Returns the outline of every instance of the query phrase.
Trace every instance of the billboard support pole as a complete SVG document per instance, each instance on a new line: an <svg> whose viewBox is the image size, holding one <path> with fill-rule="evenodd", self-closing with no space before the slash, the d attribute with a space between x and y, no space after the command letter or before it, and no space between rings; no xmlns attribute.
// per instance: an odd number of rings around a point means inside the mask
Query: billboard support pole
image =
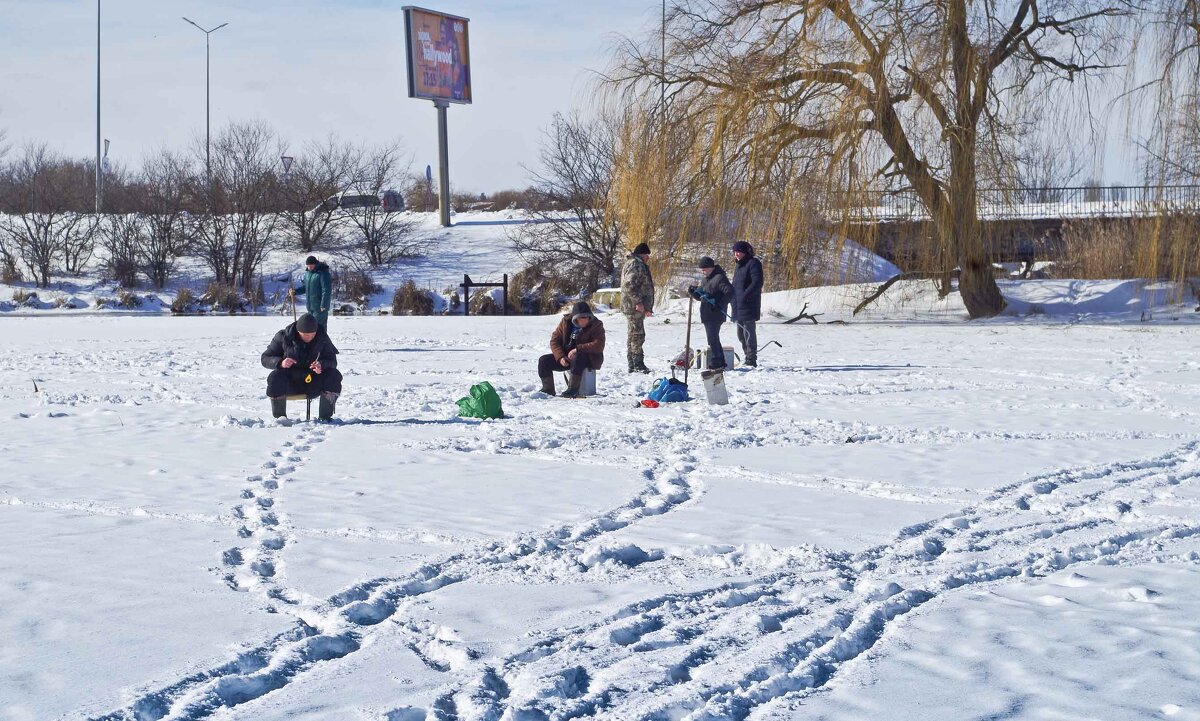
<svg viewBox="0 0 1200 721"><path fill-rule="evenodd" d="M440 222L443 227L451 227L450 212L450 193L449 174L447 113L449 102L442 100L433 100L434 104L437 110L438 122L439 191L439 200Z"/></svg>

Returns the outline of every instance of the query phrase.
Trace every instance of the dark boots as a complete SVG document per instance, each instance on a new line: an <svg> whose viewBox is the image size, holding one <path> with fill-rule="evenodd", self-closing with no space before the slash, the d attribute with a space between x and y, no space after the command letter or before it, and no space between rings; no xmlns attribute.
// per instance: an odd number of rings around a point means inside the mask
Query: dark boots
<svg viewBox="0 0 1200 721"><path fill-rule="evenodd" d="M286 398L270 398L272 415L275 418L286 417Z"/></svg>
<svg viewBox="0 0 1200 721"><path fill-rule="evenodd" d="M634 354L629 356L628 363L629 373L643 373L647 374L651 372L644 364L644 354Z"/></svg>
<svg viewBox="0 0 1200 721"><path fill-rule="evenodd" d="M331 420L334 413L336 401L339 394L330 392L323 392L320 397L319 402L319 411L318 416L319 420Z"/></svg>
<svg viewBox="0 0 1200 721"><path fill-rule="evenodd" d="M571 373L569 376L569 381L567 390L560 396L563 398L571 398L571 399L584 397L580 394L580 389L582 378L582 374Z"/></svg>
<svg viewBox="0 0 1200 721"><path fill-rule="evenodd" d="M550 396L556 396L556 390L553 374L548 376L540 378L542 383L541 392Z"/></svg>

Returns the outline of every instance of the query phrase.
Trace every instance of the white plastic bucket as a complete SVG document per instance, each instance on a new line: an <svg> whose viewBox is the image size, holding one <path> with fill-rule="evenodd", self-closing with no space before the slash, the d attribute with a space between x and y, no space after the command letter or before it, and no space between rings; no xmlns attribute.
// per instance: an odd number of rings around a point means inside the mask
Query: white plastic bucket
<svg viewBox="0 0 1200 721"><path fill-rule="evenodd" d="M584 370L580 385L580 395L585 396L592 396L596 395L596 375L594 370L589 368ZM568 371L567 376L569 382L571 374Z"/></svg>
<svg viewBox="0 0 1200 721"><path fill-rule="evenodd" d="M724 374L720 371L706 372L702 374L702 378L709 404L720 405L724 405L728 403L729 399L727 390L724 380Z"/></svg>

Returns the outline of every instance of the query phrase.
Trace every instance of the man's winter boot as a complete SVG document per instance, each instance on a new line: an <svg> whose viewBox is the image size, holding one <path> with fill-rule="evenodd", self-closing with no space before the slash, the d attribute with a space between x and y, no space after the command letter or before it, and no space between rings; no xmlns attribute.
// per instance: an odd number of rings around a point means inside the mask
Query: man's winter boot
<svg viewBox="0 0 1200 721"><path fill-rule="evenodd" d="M553 375L552 375L541 378L542 385L541 392L552 397L556 395L555 383Z"/></svg>
<svg viewBox="0 0 1200 721"><path fill-rule="evenodd" d="M634 359L633 370L632 372L647 374L651 372L644 362L644 354L637 354Z"/></svg>
<svg viewBox="0 0 1200 721"><path fill-rule="evenodd" d="M746 358L743 364L748 367L757 367L757 361L756 356L751 355Z"/></svg>
<svg viewBox="0 0 1200 721"><path fill-rule="evenodd" d="M286 398L280 397L282 398L270 398L272 414L274 418L286 417Z"/></svg>
<svg viewBox="0 0 1200 721"><path fill-rule="evenodd" d="M328 420L332 419L334 413L336 401L339 394L330 392L323 392L320 397L319 404L319 412L318 416L319 420Z"/></svg>
<svg viewBox="0 0 1200 721"><path fill-rule="evenodd" d="M582 379L582 374L571 373L569 376L569 381L567 390L560 396L563 398L579 398L583 397L580 392L580 388Z"/></svg>

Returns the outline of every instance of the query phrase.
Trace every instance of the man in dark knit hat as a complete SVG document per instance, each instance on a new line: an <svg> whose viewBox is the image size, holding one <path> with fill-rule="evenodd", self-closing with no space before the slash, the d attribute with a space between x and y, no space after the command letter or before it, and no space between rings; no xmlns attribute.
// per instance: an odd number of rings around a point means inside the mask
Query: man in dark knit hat
<svg viewBox="0 0 1200 721"><path fill-rule="evenodd" d="M747 241L736 241L732 249L737 265L732 283L734 289L732 318L737 325L737 335L743 349L746 366L754 368L757 364L757 347L756 324L761 315L761 298L763 287L763 270L761 262L754 255L754 248Z"/></svg>
<svg viewBox="0 0 1200 721"><path fill-rule="evenodd" d="M628 372L650 373L645 365L643 348L645 340L644 319L652 316L655 292L653 278L648 263L650 255L650 247L645 243L640 243L632 251L626 260L622 270L622 311L626 314L628 325Z"/></svg>
<svg viewBox="0 0 1200 721"><path fill-rule="evenodd" d="M318 418L325 420L332 419L336 401L341 392L342 376L337 369L337 350L312 314L304 313L296 321L277 332L261 359L262 366L272 371L267 378L267 394L271 401L272 415L277 418L286 416L286 396L302 394L309 398L320 398Z"/></svg>
<svg viewBox="0 0 1200 721"><path fill-rule="evenodd" d="M693 286L688 289L690 295L700 301L700 319L705 329L709 347L708 369L725 369L726 362L723 347L720 338L720 328L726 318L726 312L733 295L733 288L724 270L710 257L703 256L697 266L706 277L699 286Z"/></svg>
<svg viewBox="0 0 1200 721"><path fill-rule="evenodd" d="M327 330L328 319L331 306L332 278L329 266L311 255L306 258L306 269L300 286L290 291L293 295L305 295L307 312L314 316L322 330Z"/></svg>
<svg viewBox="0 0 1200 721"><path fill-rule="evenodd" d="M550 353L540 357L538 363L538 374L542 382L542 392L552 396L556 394L553 373L557 371L571 371L568 389L562 394L563 398L580 398L580 384L585 370L597 370L602 366L605 341L604 324L593 315L589 303L581 301L574 304L570 312L563 317L550 336Z"/></svg>

